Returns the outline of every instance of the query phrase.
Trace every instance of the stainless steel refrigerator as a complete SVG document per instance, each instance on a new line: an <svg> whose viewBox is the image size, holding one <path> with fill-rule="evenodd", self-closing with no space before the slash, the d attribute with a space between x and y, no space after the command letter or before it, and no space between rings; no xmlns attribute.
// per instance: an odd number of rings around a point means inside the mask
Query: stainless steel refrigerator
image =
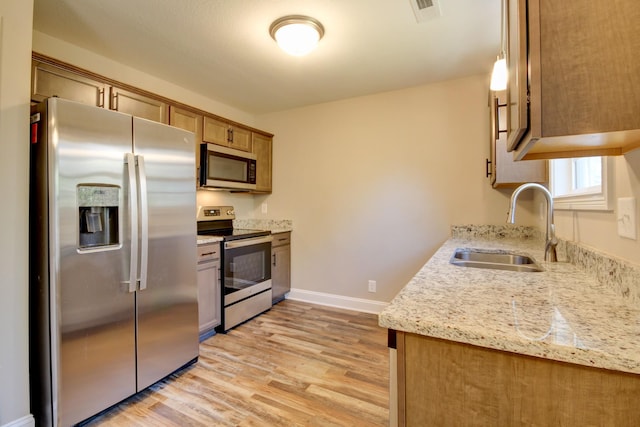
<svg viewBox="0 0 640 427"><path fill-rule="evenodd" d="M142 390L198 358L198 319L196 269L195 147L193 134L176 128L113 111L52 97L33 108L32 119L30 208L30 340L32 407L38 425L67 426L80 422Z"/></svg>

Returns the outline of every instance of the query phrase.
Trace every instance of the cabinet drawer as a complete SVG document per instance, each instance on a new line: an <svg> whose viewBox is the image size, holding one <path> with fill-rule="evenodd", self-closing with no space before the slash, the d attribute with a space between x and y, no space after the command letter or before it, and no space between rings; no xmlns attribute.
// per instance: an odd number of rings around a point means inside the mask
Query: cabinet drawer
<svg viewBox="0 0 640 427"><path fill-rule="evenodd" d="M273 247L285 245L290 245L291 233L289 232L286 232L282 233L277 233L273 235L273 239L272 244Z"/></svg>
<svg viewBox="0 0 640 427"><path fill-rule="evenodd" d="M198 263L211 260L218 259L220 256L220 247L219 243L211 243L207 244L199 245L197 249L198 257Z"/></svg>

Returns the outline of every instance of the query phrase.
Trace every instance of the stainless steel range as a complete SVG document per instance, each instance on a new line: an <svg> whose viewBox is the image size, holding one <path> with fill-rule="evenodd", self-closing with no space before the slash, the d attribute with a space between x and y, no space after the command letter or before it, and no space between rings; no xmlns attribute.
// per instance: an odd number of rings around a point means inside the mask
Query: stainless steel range
<svg viewBox="0 0 640 427"><path fill-rule="evenodd" d="M271 308L272 302L271 263L271 247L272 237L270 231L246 229L233 229L235 214L233 206L199 206L197 220L197 230L199 235L222 237L222 261L221 278L223 284L222 323L216 330L220 332L225 332L239 324Z"/></svg>

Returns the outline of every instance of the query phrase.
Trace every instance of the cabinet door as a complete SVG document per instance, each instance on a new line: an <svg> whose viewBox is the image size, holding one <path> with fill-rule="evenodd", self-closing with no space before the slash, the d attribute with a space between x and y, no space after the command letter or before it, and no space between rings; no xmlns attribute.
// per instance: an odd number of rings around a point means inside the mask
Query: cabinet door
<svg viewBox="0 0 640 427"><path fill-rule="evenodd" d="M507 146L510 151L517 147L528 128L528 98L527 35L526 6L526 0L507 0L508 19L507 44L508 81L507 96L508 101L507 122Z"/></svg>
<svg viewBox="0 0 640 427"><path fill-rule="evenodd" d="M251 152L252 150L252 132L247 129L235 126L234 125L231 129L230 147L236 149L244 151Z"/></svg>
<svg viewBox="0 0 640 427"><path fill-rule="evenodd" d="M272 138L254 132L252 138L253 152L256 156L257 168L256 175L256 192L272 192Z"/></svg>
<svg viewBox="0 0 640 427"><path fill-rule="evenodd" d="M110 109L126 113L138 117L166 124L168 123L167 104L159 100L142 95L115 87L111 87L110 100Z"/></svg>
<svg viewBox="0 0 640 427"><path fill-rule="evenodd" d="M203 141L244 151L251 152L251 131L242 127L234 126L225 121L216 119L208 116L204 116Z"/></svg>
<svg viewBox="0 0 640 427"><path fill-rule="evenodd" d="M221 323L220 314L220 309L221 293L219 272L220 268L220 260L198 263L197 271L199 327L199 332L201 337L212 330Z"/></svg>
<svg viewBox="0 0 640 427"><path fill-rule="evenodd" d="M272 283L273 303L276 303L284 299L285 295L290 289L290 265L291 253L290 238L290 233L281 233L274 236L274 245L278 245L278 237L279 237L288 243L286 244L272 247Z"/></svg>
<svg viewBox="0 0 640 427"><path fill-rule="evenodd" d="M228 123L223 121L212 118L213 117L204 116L203 141L223 146L230 146L230 135Z"/></svg>
<svg viewBox="0 0 640 427"><path fill-rule="evenodd" d="M506 123L506 113L507 107L506 100L506 96L504 92L495 93L490 92L490 126L491 130L490 149L491 153L490 170L491 183L494 188L505 188L514 187L526 182L546 183L548 181L547 164L547 160L538 160L514 161L512 152L507 152Z"/></svg>
<svg viewBox="0 0 640 427"><path fill-rule="evenodd" d="M174 106L170 106L169 115L169 125L193 132L195 135L195 145L196 159L195 163L196 173L196 177L199 177L198 173L200 162L200 146L202 142L202 137L203 117L201 115L189 110L179 108Z"/></svg>
<svg viewBox="0 0 640 427"><path fill-rule="evenodd" d="M39 102L49 97L57 97L100 107L104 106L105 84L38 61L33 61L32 65L31 96L31 100L35 102Z"/></svg>

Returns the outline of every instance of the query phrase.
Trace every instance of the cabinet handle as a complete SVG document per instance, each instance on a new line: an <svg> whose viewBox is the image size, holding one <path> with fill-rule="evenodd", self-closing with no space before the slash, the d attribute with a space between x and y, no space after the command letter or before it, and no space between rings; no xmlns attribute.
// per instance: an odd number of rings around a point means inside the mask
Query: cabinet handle
<svg viewBox="0 0 640 427"><path fill-rule="evenodd" d="M274 254L272 255L273 259L273 265L275 268L276 264L276 254Z"/></svg>
<svg viewBox="0 0 640 427"><path fill-rule="evenodd" d="M111 109L117 111L118 109L118 93L114 91L113 95L112 96L112 102Z"/></svg>
<svg viewBox="0 0 640 427"><path fill-rule="evenodd" d="M494 129L493 135L495 140L499 140L499 131L500 133L499 124L499 101L497 97L493 97L494 105L494 121L493 125Z"/></svg>
<svg viewBox="0 0 640 427"><path fill-rule="evenodd" d="M233 129L229 128L228 130L227 128L227 140L229 143L233 143Z"/></svg>
<svg viewBox="0 0 640 427"><path fill-rule="evenodd" d="M105 92L104 88L103 88L99 90L99 101L98 106L104 108L104 98Z"/></svg>
<svg viewBox="0 0 640 427"><path fill-rule="evenodd" d="M492 174L490 170L490 166L492 162L487 158L486 161L486 177L490 177Z"/></svg>
<svg viewBox="0 0 640 427"><path fill-rule="evenodd" d="M201 256L204 256L213 255L216 253L214 252L208 252L206 253L202 253Z"/></svg>
<svg viewBox="0 0 640 427"><path fill-rule="evenodd" d="M494 98L494 118L495 140L499 139L499 134L502 133L506 133L508 129L500 129L499 112L499 108L503 107L507 107L507 103L501 104L500 105L499 100L496 96L496 98Z"/></svg>

